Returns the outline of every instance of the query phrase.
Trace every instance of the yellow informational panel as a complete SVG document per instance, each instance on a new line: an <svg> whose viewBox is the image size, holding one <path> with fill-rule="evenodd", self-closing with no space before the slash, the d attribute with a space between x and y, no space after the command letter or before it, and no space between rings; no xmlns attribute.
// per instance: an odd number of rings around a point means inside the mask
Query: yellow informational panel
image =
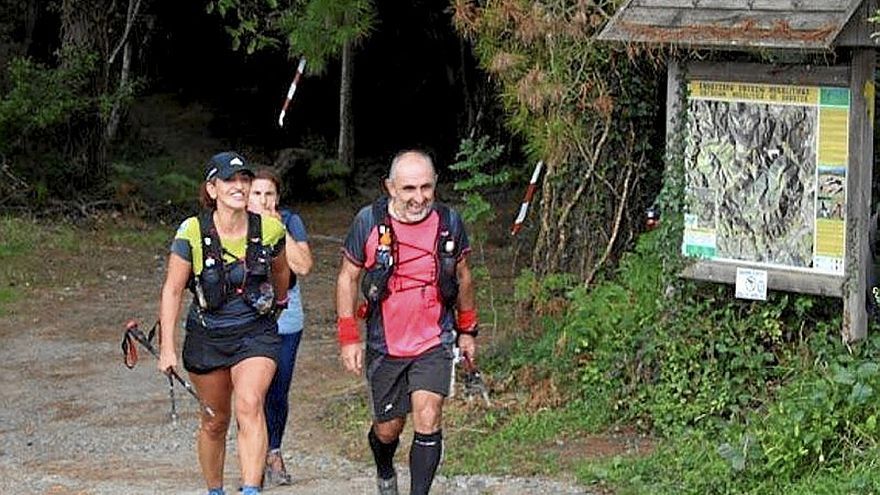
<svg viewBox="0 0 880 495"><path fill-rule="evenodd" d="M753 264L842 275L844 267L847 163L849 159L848 136L851 96L848 88L722 82L718 81L690 81L687 110L685 168L688 201L682 250L685 255L720 261L743 261Z"/></svg>

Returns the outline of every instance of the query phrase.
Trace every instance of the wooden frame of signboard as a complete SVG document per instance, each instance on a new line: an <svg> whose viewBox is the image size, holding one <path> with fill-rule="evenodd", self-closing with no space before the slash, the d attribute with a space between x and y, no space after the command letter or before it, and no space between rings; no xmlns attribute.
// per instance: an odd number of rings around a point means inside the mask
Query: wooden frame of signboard
<svg viewBox="0 0 880 495"><path fill-rule="evenodd" d="M722 82L833 87L848 88L850 93L847 160L846 167L845 236L844 266L842 274L823 273L769 266L741 261L696 260L683 271L683 276L695 279L734 284L738 267L751 268L767 271L767 289L819 295L841 297L844 303L844 322L842 332L848 342L864 338L867 332L866 292L868 264L870 260L868 238L873 170L873 114L875 53L873 49L852 49L851 64L828 67L806 66L778 66L765 64L688 62L685 72L678 63L670 63L668 73L667 102L667 131L671 137L675 126L674 119L679 115L682 103L681 88L688 81L715 81Z"/></svg>

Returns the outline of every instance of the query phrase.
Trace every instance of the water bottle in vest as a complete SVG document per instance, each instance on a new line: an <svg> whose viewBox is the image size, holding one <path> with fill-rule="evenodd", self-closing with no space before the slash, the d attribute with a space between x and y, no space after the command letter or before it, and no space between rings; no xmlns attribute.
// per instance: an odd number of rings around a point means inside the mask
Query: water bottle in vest
<svg viewBox="0 0 880 495"><path fill-rule="evenodd" d="M443 230L439 235L438 252L440 274L439 279L439 288L441 299L446 307L453 307L456 302L458 296L459 288L456 272L458 261L456 257L456 243L451 233L447 230Z"/></svg>
<svg viewBox="0 0 880 495"><path fill-rule="evenodd" d="M379 225L379 240L376 252L376 263L385 268L389 267L393 265L393 257L391 251L391 245L392 241L390 229L387 225Z"/></svg>

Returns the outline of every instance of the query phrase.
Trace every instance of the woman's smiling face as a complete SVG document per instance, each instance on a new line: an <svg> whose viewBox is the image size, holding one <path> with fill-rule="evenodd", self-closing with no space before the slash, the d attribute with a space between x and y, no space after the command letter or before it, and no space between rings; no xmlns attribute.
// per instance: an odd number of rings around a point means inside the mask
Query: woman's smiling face
<svg viewBox="0 0 880 495"><path fill-rule="evenodd" d="M228 180L216 179L208 182L208 193L217 203L218 208L223 207L234 210L242 210L247 209L252 181L252 177L245 173L237 173Z"/></svg>

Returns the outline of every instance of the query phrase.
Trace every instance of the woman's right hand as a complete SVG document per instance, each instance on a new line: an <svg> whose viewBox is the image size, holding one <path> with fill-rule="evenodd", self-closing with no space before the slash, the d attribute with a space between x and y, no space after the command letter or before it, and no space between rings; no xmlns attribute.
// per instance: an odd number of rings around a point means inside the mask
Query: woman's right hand
<svg viewBox="0 0 880 495"><path fill-rule="evenodd" d="M277 209L277 204L273 202L267 202L260 213L262 215L268 216L276 219L280 221L282 220L281 213Z"/></svg>
<svg viewBox="0 0 880 495"><path fill-rule="evenodd" d="M165 374L169 374L171 370L177 367L177 357L175 352L171 351L160 351L158 366L159 371Z"/></svg>

